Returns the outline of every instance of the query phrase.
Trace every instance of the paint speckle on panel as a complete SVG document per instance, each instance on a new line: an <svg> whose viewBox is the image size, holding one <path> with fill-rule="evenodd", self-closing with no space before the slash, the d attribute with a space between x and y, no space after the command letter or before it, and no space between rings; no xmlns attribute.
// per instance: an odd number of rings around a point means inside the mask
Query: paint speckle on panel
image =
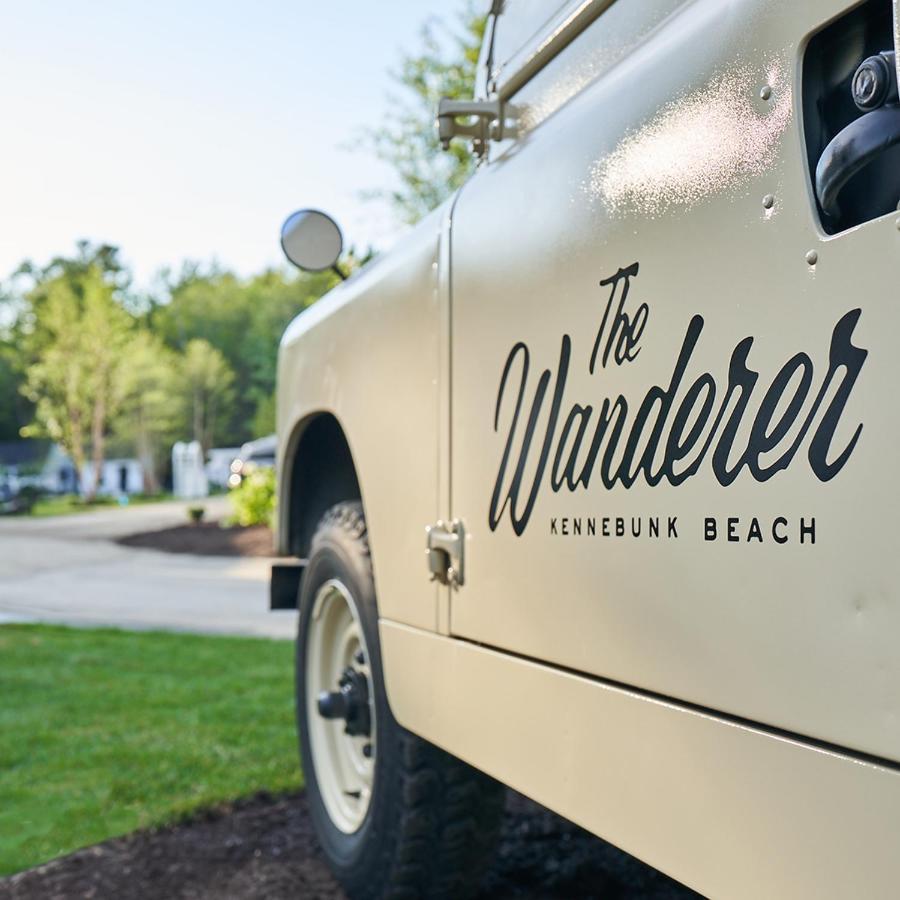
<svg viewBox="0 0 900 900"><path fill-rule="evenodd" d="M760 111L754 86L760 83L760 72L757 67L741 66L721 75L702 88L664 106L652 120L624 139L610 155L596 163L584 188L592 200L601 200L611 213L636 212L649 217L674 205L691 206L714 194L730 189L753 175L763 174L774 162L781 137L792 116L792 100L787 66L775 61L762 73L775 94L768 109Z"/></svg>

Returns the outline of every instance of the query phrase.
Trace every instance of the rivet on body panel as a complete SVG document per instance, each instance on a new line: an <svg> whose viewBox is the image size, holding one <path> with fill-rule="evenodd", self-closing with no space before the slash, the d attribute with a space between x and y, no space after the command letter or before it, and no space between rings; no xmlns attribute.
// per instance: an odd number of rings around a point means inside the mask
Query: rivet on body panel
<svg viewBox="0 0 900 900"><path fill-rule="evenodd" d="M771 98L772 94L772 88L768 85L764 85L761 89L759 93L760 99L767 101Z"/></svg>
<svg viewBox="0 0 900 900"><path fill-rule="evenodd" d="M814 267L817 263L818 259L818 255L815 250L811 250L806 253L805 259L809 266Z"/></svg>

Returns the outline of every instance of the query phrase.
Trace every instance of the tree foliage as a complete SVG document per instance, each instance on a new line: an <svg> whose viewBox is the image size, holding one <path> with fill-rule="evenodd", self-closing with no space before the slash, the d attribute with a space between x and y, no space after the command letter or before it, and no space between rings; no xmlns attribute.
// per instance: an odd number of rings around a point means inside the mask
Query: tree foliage
<svg viewBox="0 0 900 900"><path fill-rule="evenodd" d="M227 412L233 396L234 375L223 354L204 338L194 338L187 343L181 362L181 373L185 387L183 394L186 398L190 408L192 438L200 443L204 451L208 451L213 445L218 417Z"/></svg>
<svg viewBox="0 0 900 900"><path fill-rule="evenodd" d="M0 441L24 435L48 437L62 444L80 473L90 460L98 474L108 450L142 460L147 492L157 491L168 466L170 446L177 440L197 439L206 450L216 445L236 445L274 430L274 397L278 341L290 320L334 285L338 277L332 272L310 275L271 270L245 280L220 269L187 264L177 278L165 277L162 290L151 296L132 293L129 271L119 263L117 248L80 243L72 257L58 257L42 268L25 262L0 298ZM347 267L357 264L351 255Z"/></svg>
<svg viewBox="0 0 900 900"><path fill-rule="evenodd" d="M132 323L129 315L115 300L116 287L98 263L90 263L76 270L56 267L39 276L27 300L33 315L30 326L24 333L26 350L34 357L24 365L24 381L21 390L34 404L34 422L25 430L28 435L49 437L61 444L73 461L78 472L83 471L90 447L94 473L92 494L100 480L110 423L123 401L122 376Z"/></svg>
<svg viewBox="0 0 900 900"><path fill-rule="evenodd" d="M363 143L374 150L375 154L393 168L398 182L394 189L376 194L388 198L402 221L412 224L436 207L460 187L472 172L474 164L468 147L461 141L453 141L449 151L442 151L435 126L436 112L440 98L469 99L473 98L477 63L486 21L485 15L475 13L470 2L459 17L455 29L438 20L429 20L420 31L420 50L402 57L399 69L391 74L399 90L388 98L390 111L385 126L365 132Z"/></svg>
<svg viewBox="0 0 900 900"><path fill-rule="evenodd" d="M16 367L17 354L13 343L8 339L0 336L0 441L9 441L17 438L21 429L30 421L33 413L32 406L19 391L21 379Z"/></svg>
<svg viewBox="0 0 900 900"><path fill-rule="evenodd" d="M183 355L191 341L199 339L206 342L220 352L232 373L236 387L225 408L220 403L209 440L238 444L274 430L273 401L278 341L290 320L335 285L338 279L333 272L290 275L281 270L270 270L244 281L232 273L215 269L204 271L196 266L186 266L178 278L169 282L166 297L156 303L149 315L149 326L169 348Z"/></svg>
<svg viewBox="0 0 900 900"><path fill-rule="evenodd" d="M128 363L123 372L122 392L124 396L122 414L116 422L114 431L116 443L132 450L142 464L145 493L156 493L160 488L159 474L168 457L169 448L182 434L180 426L183 421L185 401L181 393L179 357L155 335L145 328L137 328L127 349Z"/></svg>

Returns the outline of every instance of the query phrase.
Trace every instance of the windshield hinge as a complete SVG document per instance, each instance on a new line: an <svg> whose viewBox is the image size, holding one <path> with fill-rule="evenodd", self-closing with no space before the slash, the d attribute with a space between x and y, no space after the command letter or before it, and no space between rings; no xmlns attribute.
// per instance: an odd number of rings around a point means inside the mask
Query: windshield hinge
<svg viewBox="0 0 900 900"><path fill-rule="evenodd" d="M444 150L448 150L453 137L472 137L472 151L479 157L484 157L489 140L498 141L515 135L513 123L504 121L507 113L499 100L479 100L463 101L446 98L440 99L437 116L438 135Z"/></svg>
<svg viewBox="0 0 900 900"><path fill-rule="evenodd" d="M463 524L460 520L454 520L450 523L439 521L434 525L426 527L426 555L428 568L431 574L431 580L446 585L462 586L464 582L464 550L465 536Z"/></svg>

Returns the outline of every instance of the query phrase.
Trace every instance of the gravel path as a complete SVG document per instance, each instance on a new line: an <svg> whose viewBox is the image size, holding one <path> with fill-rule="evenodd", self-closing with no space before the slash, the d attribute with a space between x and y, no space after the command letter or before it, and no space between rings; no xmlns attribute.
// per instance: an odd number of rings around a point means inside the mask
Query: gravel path
<svg viewBox="0 0 900 900"><path fill-rule="evenodd" d="M260 796L230 808L220 809L182 825L153 832L143 832L88 848L24 873L0 881L0 900L108 900L338 900L345 897L332 879L314 840L303 794L286 797ZM477 900L685 900L699 896L645 865L520 796L511 793L501 846Z"/></svg>

